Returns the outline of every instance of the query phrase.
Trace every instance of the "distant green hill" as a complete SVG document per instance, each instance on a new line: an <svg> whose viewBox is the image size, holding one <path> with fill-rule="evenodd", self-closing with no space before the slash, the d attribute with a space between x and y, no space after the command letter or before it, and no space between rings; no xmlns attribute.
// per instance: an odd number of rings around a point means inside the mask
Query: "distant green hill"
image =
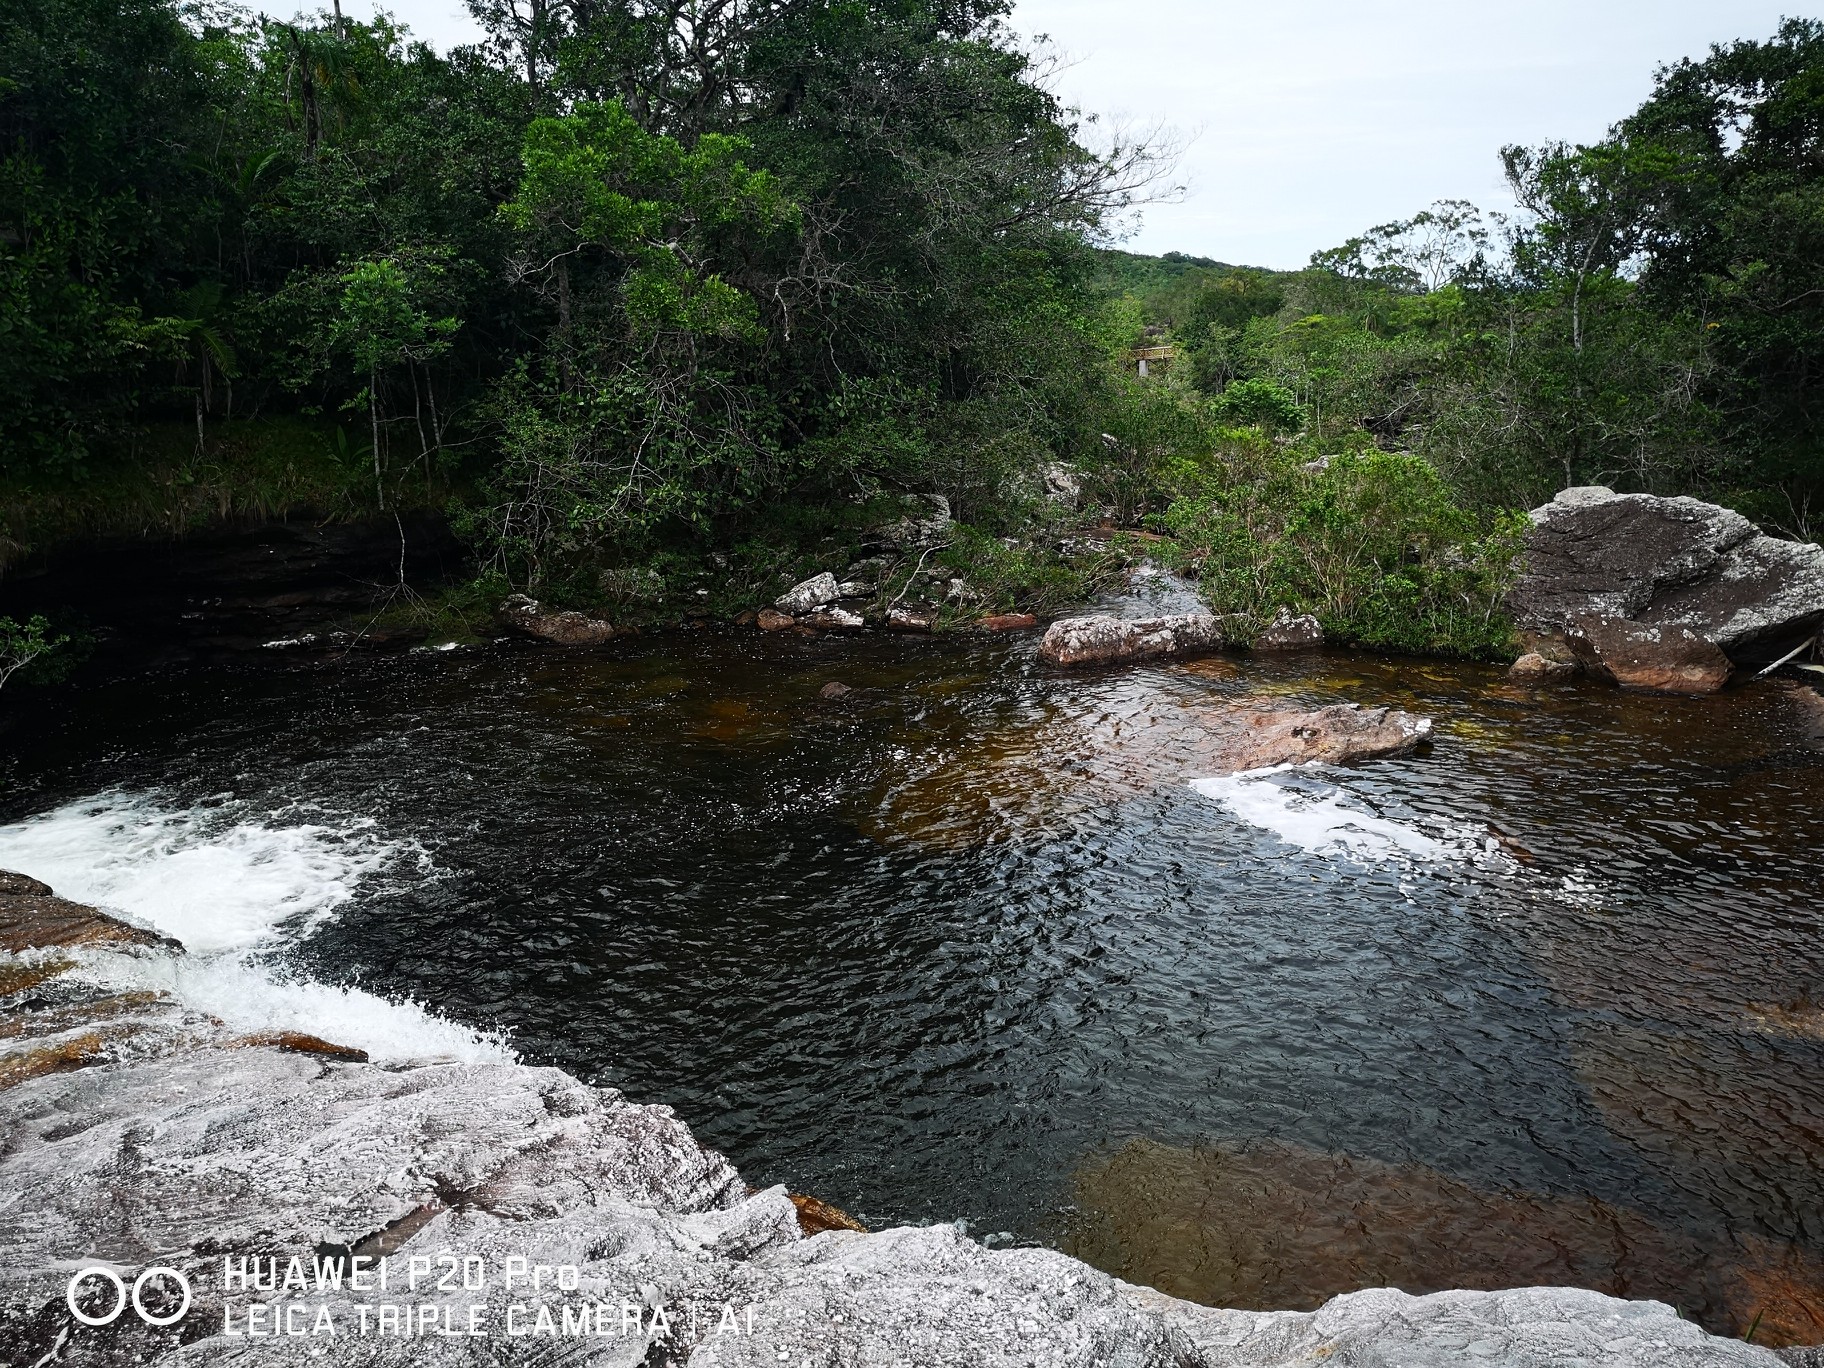
<svg viewBox="0 0 1824 1368"><path fill-rule="evenodd" d="M1284 285L1298 273L1238 265L1173 251L1157 257L1105 248L1100 254L1103 263L1102 286L1111 295L1128 295L1140 301L1147 322L1175 329L1212 320L1239 327L1248 317L1276 311L1284 301Z"/></svg>

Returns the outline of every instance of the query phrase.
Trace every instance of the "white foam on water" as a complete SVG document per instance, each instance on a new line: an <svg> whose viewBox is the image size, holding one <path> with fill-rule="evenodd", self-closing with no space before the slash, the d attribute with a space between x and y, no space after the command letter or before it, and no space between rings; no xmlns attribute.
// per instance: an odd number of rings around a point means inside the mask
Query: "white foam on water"
<svg viewBox="0 0 1824 1368"><path fill-rule="evenodd" d="M422 870L429 862L417 846L380 839L370 819L284 824L276 812L257 813L237 804L179 810L164 808L154 796L115 791L67 805L0 829L0 867L16 869L50 884L60 896L102 907L176 938L192 951L205 953L256 946L284 932L304 932L345 903L363 881L406 862Z"/></svg>
<svg viewBox="0 0 1824 1368"><path fill-rule="evenodd" d="M70 976L111 992L146 991L167 993L191 1008L217 1018L235 1030L249 1033L300 1032L366 1050L372 1059L383 1061L450 1059L466 1062L509 1062L517 1056L499 1034L476 1031L442 1017L412 999L390 999L355 987L333 987L305 979L286 978L246 954L198 955L123 955L94 950L83 953Z"/></svg>
<svg viewBox="0 0 1824 1368"><path fill-rule="evenodd" d="M440 1018L419 1003L288 976L265 958L342 909L361 889L406 872L420 878L432 872L429 857L414 843L384 839L371 819L310 814L315 821L287 820L303 813L264 811L234 801L181 809L164 805L156 795L111 791L0 828L0 865L48 882L58 895L97 906L181 941L189 955L85 952L73 973L108 989L165 991L191 1007L247 1032L296 1030L366 1049L375 1059L512 1059L505 1040Z"/></svg>
<svg viewBox="0 0 1824 1368"><path fill-rule="evenodd" d="M1190 781L1193 790L1213 800L1243 822L1270 833L1283 842L1314 854L1339 854L1361 863L1384 863L1390 860L1441 860L1465 853L1460 842L1435 838L1414 825L1383 817L1350 804L1343 790L1333 786L1320 789L1285 782L1285 776L1311 766L1280 766Z"/></svg>

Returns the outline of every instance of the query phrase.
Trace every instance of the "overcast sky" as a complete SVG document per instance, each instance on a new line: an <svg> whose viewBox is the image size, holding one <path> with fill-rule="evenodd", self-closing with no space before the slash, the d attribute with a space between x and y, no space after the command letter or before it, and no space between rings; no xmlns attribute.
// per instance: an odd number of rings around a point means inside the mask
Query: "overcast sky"
<svg viewBox="0 0 1824 1368"><path fill-rule="evenodd" d="M1013 22L1025 35L1046 34L1072 63L1059 79L1060 93L1087 112L1173 126L1190 141L1179 172L1191 190L1182 203L1149 207L1129 249L1155 253L1176 250L1238 263L1290 268L1374 224L1409 215L1439 198L1462 198L1492 208L1507 203L1496 152L1503 143L1594 139L1648 94L1655 65L1704 52L1712 42L1772 35L1782 14L1818 15L1814 0L1252 0L1018 0ZM415 32L441 48L474 38L475 30L459 0L399 0L387 6ZM346 0L347 13L362 13L365 0Z"/></svg>

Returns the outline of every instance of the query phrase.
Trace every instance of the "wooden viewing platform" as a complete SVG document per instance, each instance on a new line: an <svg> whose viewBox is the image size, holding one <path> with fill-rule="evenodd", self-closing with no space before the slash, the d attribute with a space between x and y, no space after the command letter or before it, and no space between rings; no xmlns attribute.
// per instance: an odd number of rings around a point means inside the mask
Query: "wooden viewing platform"
<svg viewBox="0 0 1824 1368"><path fill-rule="evenodd" d="M1159 345L1133 349L1130 353L1130 360L1136 365L1138 375L1144 377L1150 374L1151 366L1155 364L1169 365L1174 358L1175 348L1171 345Z"/></svg>

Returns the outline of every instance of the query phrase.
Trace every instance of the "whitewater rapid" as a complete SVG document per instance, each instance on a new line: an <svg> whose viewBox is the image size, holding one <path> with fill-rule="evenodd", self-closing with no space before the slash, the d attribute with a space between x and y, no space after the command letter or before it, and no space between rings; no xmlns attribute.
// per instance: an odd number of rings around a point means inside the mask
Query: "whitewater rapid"
<svg viewBox="0 0 1824 1368"><path fill-rule="evenodd" d="M1340 784L1341 771L1320 763L1272 767L1188 781L1192 790L1220 805L1230 816L1308 854L1339 859L1364 866L1392 863L1417 864L1464 861L1511 870L1513 865L1487 830L1381 815Z"/></svg>
<svg viewBox="0 0 1824 1368"><path fill-rule="evenodd" d="M239 1030L305 1032L365 1050L377 1060L455 1059L475 1062L512 1060L515 1054L502 1036L462 1027L410 999L384 997L357 987L325 985L289 970L285 952L330 918L355 912L359 897L403 881L437 877L434 862L417 844L384 837L370 818L296 809L263 810L227 797L184 807L156 793L112 791L71 803L0 828L0 866L39 878L66 899L89 904L179 940L189 954L137 954L94 948L81 951L72 974L111 991L158 990Z"/></svg>

